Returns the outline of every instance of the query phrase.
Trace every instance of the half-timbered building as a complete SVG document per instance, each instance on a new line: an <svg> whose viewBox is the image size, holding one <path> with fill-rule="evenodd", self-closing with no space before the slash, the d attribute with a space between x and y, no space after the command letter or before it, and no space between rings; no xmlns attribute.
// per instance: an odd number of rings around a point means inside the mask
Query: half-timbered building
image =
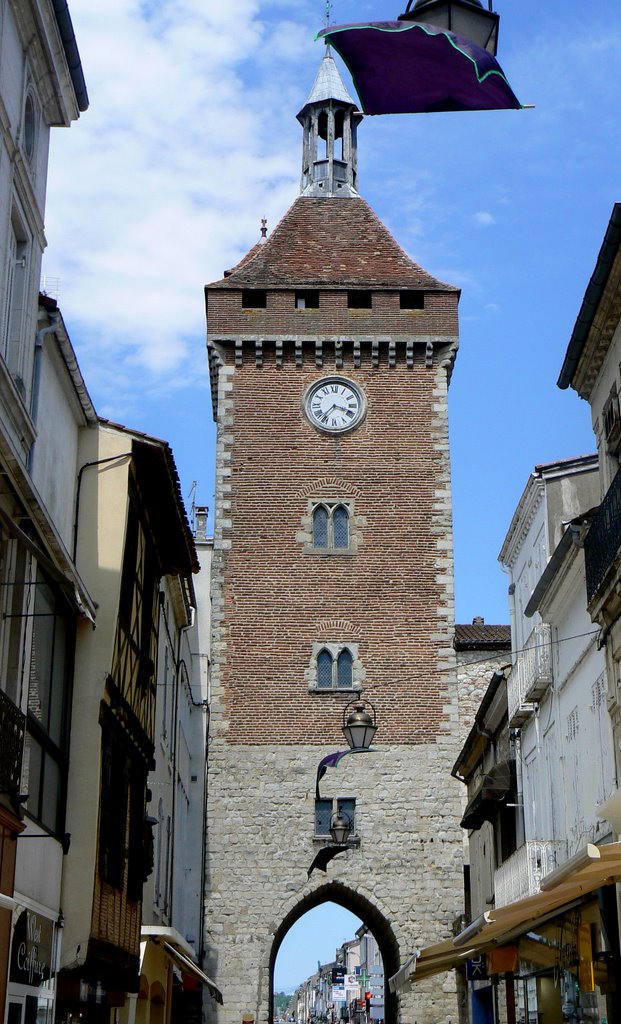
<svg viewBox="0 0 621 1024"><path fill-rule="evenodd" d="M191 575L198 567L194 543L184 511L172 452L166 443L101 420L97 430L86 434L80 461L77 528L75 541L76 559L98 604L97 628L78 631L76 650L71 759L68 799L68 827L73 837L63 876L63 901L68 908L62 952L57 1020L88 1011L89 1020L109 1020L111 1009L117 1007L121 1016L130 1014L131 994L138 994L142 886L153 866L152 810L146 781L154 760L157 660L160 613L160 581L167 576L176 577L188 623L195 603Z"/></svg>

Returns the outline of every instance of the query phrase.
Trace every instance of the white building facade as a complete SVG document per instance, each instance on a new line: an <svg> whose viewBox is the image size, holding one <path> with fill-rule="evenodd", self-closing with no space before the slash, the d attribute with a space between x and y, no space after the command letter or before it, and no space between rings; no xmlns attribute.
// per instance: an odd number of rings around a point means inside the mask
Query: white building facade
<svg viewBox="0 0 621 1024"><path fill-rule="evenodd" d="M602 840L611 829L596 813L599 802L614 786L612 740L605 702L605 661L586 610L585 576L580 523L598 499L598 459L594 455L536 467L528 482L509 529L499 558L509 578L514 658L508 681L508 718L518 752L522 792L521 799L526 847L517 851L514 864L506 864L507 881L496 894L496 904L537 892L540 877L577 852L582 844ZM539 873L521 874L523 861L533 866L529 851L529 844L538 844ZM527 890L517 892L511 875L517 870ZM593 762L593 750L599 753L592 772L584 772L584 763Z"/></svg>

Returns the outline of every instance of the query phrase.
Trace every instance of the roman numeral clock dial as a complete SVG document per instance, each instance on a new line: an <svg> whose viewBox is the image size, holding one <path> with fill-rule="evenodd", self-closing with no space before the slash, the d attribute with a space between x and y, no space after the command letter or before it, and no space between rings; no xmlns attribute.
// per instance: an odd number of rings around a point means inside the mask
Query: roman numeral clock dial
<svg viewBox="0 0 621 1024"><path fill-rule="evenodd" d="M340 434L351 430L358 426L364 417L366 407L362 391L349 380L339 377L328 377L315 382L306 393L303 405L305 414L314 427L330 434Z"/></svg>

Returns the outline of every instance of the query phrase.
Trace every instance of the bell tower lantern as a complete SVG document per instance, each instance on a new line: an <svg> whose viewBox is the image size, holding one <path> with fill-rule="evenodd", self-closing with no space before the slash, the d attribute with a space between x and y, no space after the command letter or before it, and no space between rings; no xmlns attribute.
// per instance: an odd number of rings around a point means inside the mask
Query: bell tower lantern
<svg viewBox="0 0 621 1024"><path fill-rule="evenodd" d="M338 197L357 196L357 127L363 117L346 89L329 49L322 61L313 86L306 102L297 116L304 129L301 192L302 196L319 197L323 196Z"/></svg>

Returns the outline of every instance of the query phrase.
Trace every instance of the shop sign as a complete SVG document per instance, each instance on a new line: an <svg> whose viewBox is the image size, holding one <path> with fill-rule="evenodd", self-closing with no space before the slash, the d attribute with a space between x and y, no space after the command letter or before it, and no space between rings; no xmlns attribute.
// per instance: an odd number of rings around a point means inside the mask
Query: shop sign
<svg viewBox="0 0 621 1024"><path fill-rule="evenodd" d="M488 970L489 974L504 974L517 971L519 964L518 951L516 946L510 945L495 948L487 952Z"/></svg>
<svg viewBox="0 0 621 1024"><path fill-rule="evenodd" d="M331 976L332 974L332 982L336 984L342 984L344 977L345 973L345 969L344 965L338 965L332 969Z"/></svg>
<svg viewBox="0 0 621 1024"><path fill-rule="evenodd" d="M42 916L28 909L24 909L17 919L13 933L10 968L10 982L34 988L38 988L51 977L53 942L53 922L48 918Z"/></svg>
<svg viewBox="0 0 621 1024"><path fill-rule="evenodd" d="M332 986L332 992L331 999L334 1001L341 1001L345 1000L346 996L346 992L344 987L338 986Z"/></svg>
<svg viewBox="0 0 621 1024"><path fill-rule="evenodd" d="M476 980L488 980L487 961L487 957L483 955L467 961L466 968L466 972L467 980L471 981Z"/></svg>

